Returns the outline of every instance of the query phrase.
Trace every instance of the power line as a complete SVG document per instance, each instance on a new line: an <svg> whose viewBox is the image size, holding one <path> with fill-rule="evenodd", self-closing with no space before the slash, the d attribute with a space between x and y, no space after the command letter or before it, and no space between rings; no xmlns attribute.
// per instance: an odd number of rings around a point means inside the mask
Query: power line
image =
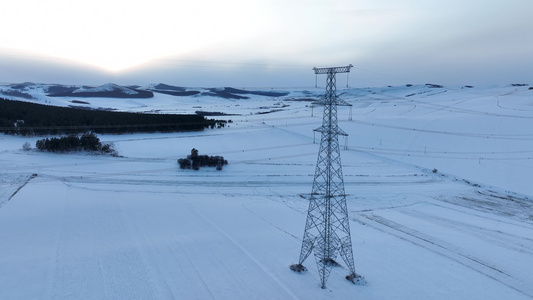
<svg viewBox="0 0 533 300"><path fill-rule="evenodd" d="M529 160L533 159L533 155L525 157L486 157L489 156L533 153L533 151L515 151L493 152L469 152L447 151L430 151L406 149L395 149L371 147L358 147L349 147L348 150L353 150L368 153L379 154L389 156L394 156L428 158L448 159L475 160L481 159L484 160L503 160L501 161L510 160Z"/></svg>
<svg viewBox="0 0 533 300"><path fill-rule="evenodd" d="M407 82L415 82L415 81L394 75L389 74L382 72L375 71L367 69L362 68L355 66L354 69L355 69L368 72L379 75L391 78L399 79L404 80Z"/></svg>
<svg viewBox="0 0 533 300"><path fill-rule="evenodd" d="M224 68L255 69L274 68L279 69L307 71L311 69L308 65L292 64L273 63L263 62L246 62L224 61L220 61L212 60L214 61L204 60L189 60L185 59L165 58L160 58L154 60L152 64L162 64L166 66L169 62L175 66L178 64L186 64L184 66L198 67L215 68Z"/></svg>
<svg viewBox="0 0 533 300"><path fill-rule="evenodd" d="M438 108L438 109L467 114L479 115L497 117L515 118L526 119L533 119L533 116L527 116L513 115L497 113L480 111L468 109L459 108L446 105L441 105L439 104L426 102L419 100L414 99L407 96L400 96L388 94L383 92L378 92L374 91L370 96L374 95L385 96L392 99L403 100L422 106ZM477 98L486 97L497 97L498 95L493 94L491 95L480 95L477 97L465 99L461 101L469 101ZM460 90L458 89L446 88L446 90ZM431 94L427 96L435 95ZM446 91L442 91L442 93Z"/></svg>
<svg viewBox="0 0 533 300"><path fill-rule="evenodd" d="M484 138L490 139L513 140L519 140L524 141L529 140L533 140L533 134L504 134L482 133L478 133L458 132L438 130L432 130L416 128L381 124L373 122L368 122L357 120L353 121L353 122L370 126L388 128L407 131L411 131L427 133L435 134L450 135L467 137Z"/></svg>

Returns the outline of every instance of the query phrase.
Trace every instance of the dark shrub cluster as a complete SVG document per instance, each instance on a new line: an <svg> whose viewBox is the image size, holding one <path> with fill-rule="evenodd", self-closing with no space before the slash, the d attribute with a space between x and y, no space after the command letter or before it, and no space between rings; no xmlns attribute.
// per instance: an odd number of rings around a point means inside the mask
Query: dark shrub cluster
<svg viewBox="0 0 533 300"><path fill-rule="evenodd" d="M442 85L434 84L427 83L426 86L428 86L430 88L443 88L443 87Z"/></svg>
<svg viewBox="0 0 533 300"><path fill-rule="evenodd" d="M198 155L198 150L194 148L191 151L191 155L189 155L185 158L178 159L178 163L181 169L190 169L199 170L200 167L216 167L216 170L222 170L223 166L228 164L227 160L225 160L223 156L218 156Z"/></svg>
<svg viewBox="0 0 533 300"><path fill-rule="evenodd" d="M244 95L258 95L272 97L281 97L290 94L287 92L262 91L256 91L237 89L229 87L225 87L224 89L215 88L207 89L210 91L202 93L205 95L219 97L227 99L247 99L251 98L247 96L241 96Z"/></svg>
<svg viewBox="0 0 533 300"><path fill-rule="evenodd" d="M47 138L36 141L36 148L41 151L58 152L87 151L100 152L110 154L116 154L115 152L109 144L102 144L100 140L95 133L89 132L79 137L76 135L70 135L57 138Z"/></svg>

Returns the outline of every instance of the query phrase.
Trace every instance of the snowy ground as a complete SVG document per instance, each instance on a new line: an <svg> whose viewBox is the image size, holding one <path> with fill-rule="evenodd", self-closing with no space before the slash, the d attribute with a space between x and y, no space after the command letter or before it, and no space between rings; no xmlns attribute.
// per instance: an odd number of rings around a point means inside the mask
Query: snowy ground
<svg viewBox="0 0 533 300"><path fill-rule="evenodd" d="M288 266L298 260L318 146L320 136L311 130L320 126L322 110L302 101L289 101L258 96L248 100L228 100L216 98L159 96L143 100L110 99L84 99L96 107L113 107L129 111L191 112L201 110L239 114L228 128L192 133L113 135L99 136L103 142L113 142L121 157L74 154L63 155L21 150L26 141L33 145L38 138L0 135L0 299L533 299L533 197L529 175L533 166L533 91L525 87L431 89L426 86L356 89L338 91L353 107L339 109L340 127L349 134L348 140L341 137L343 165L356 269L369 283L365 286L355 286L343 278L349 273L342 267L334 268L325 290L320 289L318 273L312 256L305 263L309 271L304 274L293 273ZM179 170L175 159L186 156L194 146L206 155L223 155L230 163L222 169ZM256 114L273 109L282 111L266 114Z"/></svg>

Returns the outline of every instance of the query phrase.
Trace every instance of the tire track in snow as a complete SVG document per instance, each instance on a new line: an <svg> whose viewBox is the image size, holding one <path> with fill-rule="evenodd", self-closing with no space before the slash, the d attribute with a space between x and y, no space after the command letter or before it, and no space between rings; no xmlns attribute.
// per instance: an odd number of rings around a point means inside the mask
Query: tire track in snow
<svg viewBox="0 0 533 300"><path fill-rule="evenodd" d="M392 235L450 259L456 262L480 273L500 283L529 297L533 297L533 288L530 284L522 282L511 275L486 262L483 261L465 252L458 247L432 237L394 222L378 215L372 215L361 213L358 215L363 218L368 222L361 220L355 219L360 223L370 226L378 230Z"/></svg>
<svg viewBox="0 0 533 300"><path fill-rule="evenodd" d="M523 236L519 236L510 232L499 231L470 224L456 220L448 219L443 217L414 210L399 209L399 212L415 218L441 226L447 228L452 228L460 232L467 233L475 237L493 244L500 247L506 248L510 250L522 253L527 253L533 256L533 239Z"/></svg>
<svg viewBox="0 0 533 300"><path fill-rule="evenodd" d="M156 249L150 249L147 253L163 256L167 258L166 265L161 266L155 261L151 265L155 270L158 276L162 277L159 282L165 290L165 296L174 299L180 299L184 298L191 299L215 299L213 293L206 280L191 258L191 255L179 241L174 238L159 244ZM195 292L193 298L190 291L183 291L178 288L186 286ZM155 244L148 238L144 237L144 241L150 244ZM205 293L200 291L197 284L198 280Z"/></svg>
<svg viewBox="0 0 533 300"><path fill-rule="evenodd" d="M253 211L244 204L241 206L250 213L263 221L271 226L284 233L292 237L300 242L302 241L302 239L293 234L278 226L274 224L258 214Z"/></svg>
<svg viewBox="0 0 533 300"><path fill-rule="evenodd" d="M2 187L2 191L0 193L0 208L6 203L9 201L23 188L34 178L37 177L37 174L32 174L25 179L22 184L15 188L15 189L11 195L9 195L10 191L14 190L13 189L13 186L17 186L16 184L10 183L8 181L8 187L6 188ZM1 182L2 184L5 182Z"/></svg>
<svg viewBox="0 0 533 300"><path fill-rule="evenodd" d="M105 201L97 201L93 211L96 237L99 242L98 248L99 254L99 263L104 280L104 286L106 291L107 299L114 299L123 298L132 299L136 298L143 299L157 299L147 267L136 245L132 246L127 246L132 242L133 238L125 225L125 220L121 206L117 196L117 200L112 198Z"/></svg>
<svg viewBox="0 0 533 300"><path fill-rule="evenodd" d="M111 175L77 176L70 176L66 177L62 176L50 176L39 182L54 181L66 181L72 183L89 183L93 184L151 186L190 186L235 187L263 187L267 184L272 187L283 187L299 185L308 186L312 179L312 175L290 175L282 176L273 174L261 175L255 175L253 180L247 179L243 180L232 176L220 177L222 176L212 176L213 180L209 180L210 176L195 177L188 174L181 176L171 175L177 179L168 179L169 176L160 175L161 179L155 179L147 178L145 174L137 176L132 174L132 178L119 178L118 174ZM345 186L380 186L386 184L388 185L401 186L413 184L431 184L437 182L436 180L423 178L408 178L404 181L400 181L394 176L389 178L372 178L368 180L363 179L345 180Z"/></svg>
<svg viewBox="0 0 533 300"><path fill-rule="evenodd" d="M292 292L285 284L278 279L278 277L269 270L249 252L245 249L242 245L232 238L225 232L217 226L213 224L210 220L190 206L190 211L202 220L216 231L218 232L228 240L242 252L252 261L267 275L293 299L299 299L299 297Z"/></svg>
<svg viewBox="0 0 533 300"><path fill-rule="evenodd" d="M185 259L186 257L188 264L193 268L194 272L200 279L203 286L208 293L211 299L215 299L215 297L206 280L202 274L195 265L191 259L191 255L185 248L181 243L177 243L182 252L186 254ZM188 274L186 272L182 270L184 274ZM177 258L175 258L176 260L177 262ZM181 269L181 264L180 267Z"/></svg>
<svg viewBox="0 0 533 300"><path fill-rule="evenodd" d="M151 259L162 256L162 252L160 248L148 248L147 245L154 245L156 243L142 232L141 228L145 228L149 225L144 222L140 225L138 221L134 221L133 216L129 213L124 215L135 244L138 249L140 254L146 262L146 266L151 277L155 284L154 287L155 292L160 299L176 299L172 293L171 288L168 284L167 280L162 280L158 277L163 271L158 264L153 262ZM146 217L146 220L152 220L145 213L141 214ZM113 192L119 193L120 191L113 190ZM170 248L168 245L166 249ZM167 279L169 276L165 276Z"/></svg>
<svg viewBox="0 0 533 300"><path fill-rule="evenodd" d="M135 234L135 238L140 246L140 251L147 260L160 294L164 294L164 299L189 299L248 298L257 287L246 285L246 276L238 273L239 267L234 265L235 259L227 256L229 247L226 240L213 232L211 227L189 210L187 204L180 201L170 203L163 202L156 206L147 207L141 214L138 208L145 207L145 203L134 202L132 208L129 220Z"/></svg>
<svg viewBox="0 0 533 300"><path fill-rule="evenodd" d="M165 277L162 281L169 294L172 299L191 298L190 292L180 290L179 287L185 286L194 291L194 299L216 299L207 281L202 274L191 257L195 257L183 246L184 241L177 237L176 232L161 241L153 241L150 237L141 235L145 244L152 245L159 245L155 249L151 247L150 251L157 251L157 255L167 257L166 265L159 269L157 261L151 264L157 267L160 276ZM179 218L181 223L171 223L174 225L189 224L194 224L194 220L189 214L173 215L166 211L157 211L163 214L159 216L159 220ZM197 284L198 280L205 293L200 291ZM148 218L142 221L152 222ZM176 280L181 284L175 284ZM169 269L168 266L174 267Z"/></svg>
<svg viewBox="0 0 533 300"><path fill-rule="evenodd" d="M504 219L500 216L496 215L492 217L489 212L479 209L479 207L475 207L466 203L458 201L450 201L448 197L445 198L441 196L437 197L432 197L436 202L432 201L427 203L449 210L455 211L461 213L465 213L464 209L457 209L456 206L469 209L470 210L469 214L473 216L479 217L497 222L508 224L514 226L525 228L529 230L533 230L533 227L531 223L525 222L523 220L509 219L511 218ZM502 213L497 211L496 211L496 213ZM494 209L492 212L495 213ZM509 217L509 213L507 216Z"/></svg>
<svg viewBox="0 0 533 300"><path fill-rule="evenodd" d="M56 252L55 267L51 295L50 299L76 299L80 298L91 299L97 299L103 284L101 276L93 276L100 273L98 262L97 253L89 250L94 246L92 244L95 240L93 230L86 227L91 221L91 215L89 210L82 213L76 210L81 205L76 201L72 199L73 194L70 187L65 196L65 205L62 217L62 225Z"/></svg>
<svg viewBox="0 0 533 300"><path fill-rule="evenodd" d="M125 225L120 205L116 199L77 199L69 188L63 220L62 228L57 248L55 272L51 298L56 299L156 299L151 280L146 266L136 246L127 246L131 241L130 233Z"/></svg>

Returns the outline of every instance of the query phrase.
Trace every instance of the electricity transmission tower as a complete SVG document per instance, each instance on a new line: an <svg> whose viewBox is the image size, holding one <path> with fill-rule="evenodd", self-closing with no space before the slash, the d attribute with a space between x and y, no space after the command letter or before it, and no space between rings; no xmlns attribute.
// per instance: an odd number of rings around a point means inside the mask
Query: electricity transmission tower
<svg viewBox="0 0 533 300"><path fill-rule="evenodd" d="M324 109L322 126L314 130L321 133L321 140L313 183L312 192L310 197L307 218L300 255L299 263L290 266L291 270L301 272L307 270L302 264L313 251L320 276L321 287L325 289L327 280L333 266L340 266L335 260L339 253L351 273L345 278L356 284L365 284L364 278L355 272L351 238L341 162L338 135L348 136L345 132L338 127L337 112L337 105L351 105L336 96L336 73L348 73L353 65L343 67L313 68L316 74L327 74L326 85L326 93L323 101Z"/></svg>

